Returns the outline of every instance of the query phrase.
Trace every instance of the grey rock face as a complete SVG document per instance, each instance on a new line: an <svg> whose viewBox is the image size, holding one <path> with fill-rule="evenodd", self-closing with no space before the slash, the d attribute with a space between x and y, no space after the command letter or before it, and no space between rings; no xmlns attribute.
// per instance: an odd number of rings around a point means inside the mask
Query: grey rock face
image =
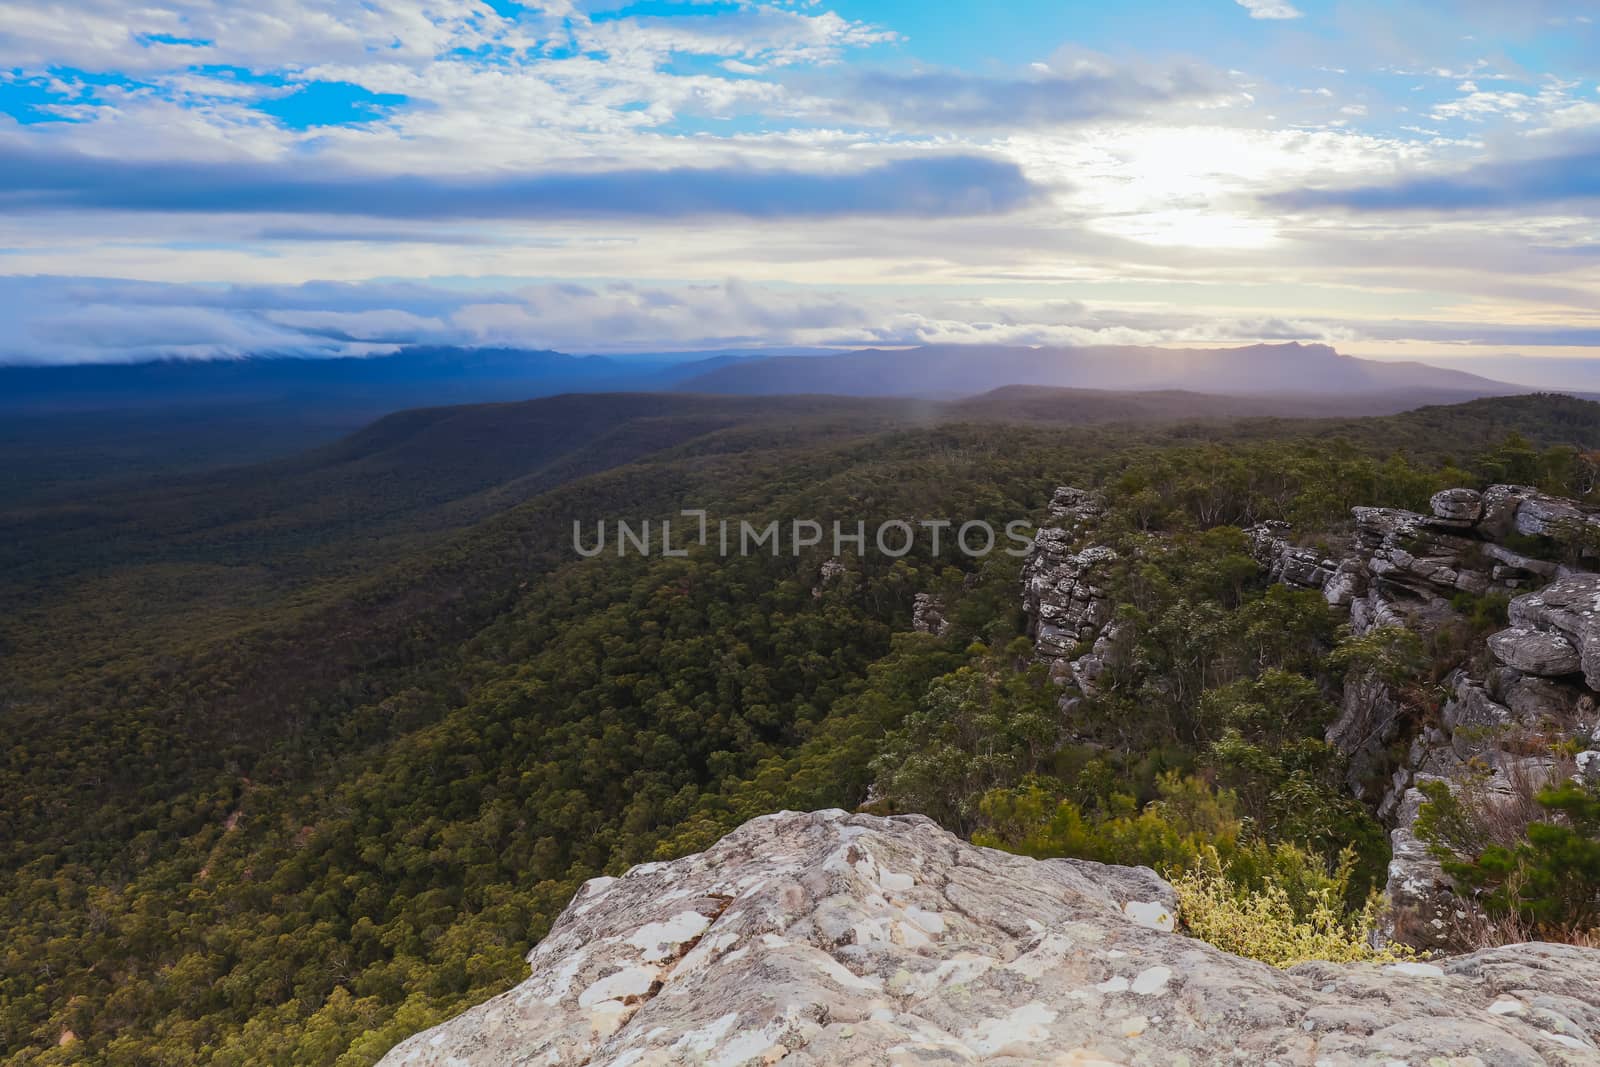
<svg viewBox="0 0 1600 1067"><path fill-rule="evenodd" d="M1565 637L1558 633L1514 626L1488 637L1488 646L1495 657L1507 666L1521 672L1542 677L1558 677L1577 672L1582 664L1577 648Z"/></svg>
<svg viewBox="0 0 1600 1067"><path fill-rule="evenodd" d="M1593 709L1593 697L1581 684L1524 674L1509 668L1489 673L1488 687L1494 698L1510 709L1518 722L1532 726L1547 721L1566 722L1580 718Z"/></svg>
<svg viewBox="0 0 1600 1067"><path fill-rule="evenodd" d="M1580 507L1572 501L1536 493L1526 497L1516 512L1513 524L1516 532L1529 536L1541 536L1560 541L1576 540L1584 536L1586 527L1600 528L1600 520L1590 511Z"/></svg>
<svg viewBox="0 0 1600 1067"><path fill-rule="evenodd" d="M1561 576L1562 568L1559 564L1526 556L1503 546L1486 541L1480 550L1499 565L1497 569L1503 572L1505 577L1515 577L1522 579L1549 581Z"/></svg>
<svg viewBox="0 0 1600 1067"><path fill-rule="evenodd" d="M1325 740L1349 760L1346 785L1357 799L1367 799L1367 782L1382 768L1387 746L1399 736L1405 711L1392 692L1380 682L1369 677L1356 676L1349 679L1345 685L1340 716L1327 730Z"/></svg>
<svg viewBox="0 0 1600 1067"><path fill-rule="evenodd" d="M1052 525L1064 528L1074 537L1080 536L1096 525L1106 512L1106 503L1099 493L1063 485L1055 490L1048 512Z"/></svg>
<svg viewBox="0 0 1600 1067"><path fill-rule="evenodd" d="M1484 507L1482 494L1474 490L1463 488L1443 490L1430 499L1431 510L1436 517L1447 520L1460 522L1475 523L1482 518Z"/></svg>
<svg viewBox="0 0 1600 1067"><path fill-rule="evenodd" d="M1510 605L1509 618L1514 627L1555 633L1565 638L1578 652L1581 670L1590 689L1600 690L1600 574L1573 574L1533 593L1517 597Z"/></svg>
<svg viewBox="0 0 1600 1067"><path fill-rule="evenodd" d="M1420 948L1456 951L1460 926L1470 917L1469 905L1456 895L1451 882L1427 844L1415 835L1414 826L1426 798L1419 788L1412 787L1404 793L1391 836L1392 851L1385 894L1390 906L1390 915L1397 928L1391 930L1391 936ZM1417 775L1416 784L1432 781L1447 781L1432 775Z"/></svg>
<svg viewBox="0 0 1600 1067"><path fill-rule="evenodd" d="M1593 538L1600 530L1600 512L1571 500L1549 496L1530 486L1496 485L1484 492L1482 525L1487 536L1500 540L1512 533L1549 538L1562 543L1579 543Z"/></svg>
<svg viewBox="0 0 1600 1067"><path fill-rule="evenodd" d="M1358 542L1365 551L1369 571L1381 584L1426 600L1444 599L1461 592L1483 594L1495 586L1491 566L1478 551L1479 541L1463 532L1440 528L1444 521L1393 509L1357 507L1352 512L1357 524Z"/></svg>
<svg viewBox="0 0 1600 1067"><path fill-rule="evenodd" d="M1575 760L1578 770L1578 776L1587 782L1600 783L1600 751L1592 750L1587 750L1577 754Z"/></svg>
<svg viewBox="0 0 1600 1067"><path fill-rule="evenodd" d="M1480 522L1486 535L1500 540L1514 531L1517 511L1528 497L1539 495L1539 490L1530 486L1506 485L1493 485L1482 493L1483 512Z"/></svg>
<svg viewBox="0 0 1600 1067"><path fill-rule="evenodd" d="M1126 653L1125 640L1129 635L1124 627L1112 621L1096 639L1090 652L1070 663L1071 679L1084 694L1093 694L1100 688L1101 680L1107 671L1123 659Z"/></svg>
<svg viewBox="0 0 1600 1067"><path fill-rule="evenodd" d="M1600 1041L1600 952L1550 945L1513 947L1434 964L1391 967L1308 964L1287 972L1240 959L1174 932L1171 889L1147 870L1023 858L972 847L919 817L888 819L833 812L770 815L747 824L705 853L588 883L529 959L533 973L524 984L396 1047L384 1067L629 1067L672 1064L757 1065L1049 1064L1064 1067L1363 1064L1481 1063L1514 1067L1596 1063Z"/></svg>
<svg viewBox="0 0 1600 1067"><path fill-rule="evenodd" d="M945 617L943 601L933 594L919 593L914 596L912 624L913 631L941 636L948 632L949 624Z"/></svg>
<svg viewBox="0 0 1600 1067"><path fill-rule="evenodd" d="M1350 558L1339 562L1323 587L1324 596L1330 607L1348 609L1357 599L1366 595L1368 588L1368 577L1364 563L1360 559Z"/></svg>
<svg viewBox="0 0 1600 1067"><path fill-rule="evenodd" d="M1117 561L1116 553L1105 547L1091 547L1075 553L1064 530L1049 528L1038 531L1023 567L1024 607L1037 650L1044 659L1062 659L1070 656L1079 642L1094 639L1109 620L1114 607L1103 584L1109 565Z"/></svg>
<svg viewBox="0 0 1600 1067"><path fill-rule="evenodd" d="M1501 735L1518 721L1510 709L1494 700L1482 684L1457 671L1450 697L1441 712L1442 723L1449 734L1452 748L1464 760L1494 748Z"/></svg>
<svg viewBox="0 0 1600 1067"><path fill-rule="evenodd" d="M1338 564L1309 549L1295 547L1287 540L1288 524L1276 521L1259 524L1246 530L1252 556L1268 571L1269 577L1286 585L1308 589L1323 590L1335 574Z"/></svg>

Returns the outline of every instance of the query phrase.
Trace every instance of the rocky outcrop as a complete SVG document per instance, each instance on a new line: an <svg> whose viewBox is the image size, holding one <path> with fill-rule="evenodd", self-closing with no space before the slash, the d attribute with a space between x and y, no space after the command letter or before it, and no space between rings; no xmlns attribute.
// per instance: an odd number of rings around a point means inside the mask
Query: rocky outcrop
<svg viewBox="0 0 1600 1067"><path fill-rule="evenodd" d="M1024 564L1024 606L1032 627L1031 635L1042 657L1062 658L1071 654L1079 642L1093 639L1110 618L1113 607L1104 583L1108 566L1118 559L1114 550L1094 545L1079 552L1072 552L1061 530L1040 530Z"/></svg>
<svg viewBox="0 0 1600 1067"><path fill-rule="evenodd" d="M1510 605L1509 619L1513 627L1546 635L1545 641L1561 638L1577 654L1578 662L1573 671L1581 669L1588 688L1600 690L1600 574L1574 574L1557 581L1532 594L1516 598ZM1555 655L1561 655L1560 646L1546 646L1556 649Z"/></svg>
<svg viewBox="0 0 1600 1067"><path fill-rule="evenodd" d="M1421 948L1450 950L1463 939L1459 930L1473 917L1470 908L1456 893L1440 862L1427 843L1419 839L1413 829L1426 797L1419 787L1426 782L1437 781L1448 783L1450 779L1434 774L1419 774L1400 800L1396 827L1391 835L1391 860L1388 868L1385 895L1389 905L1386 936Z"/></svg>
<svg viewBox="0 0 1600 1067"><path fill-rule="evenodd" d="M1341 564L1333 560L1325 558L1313 550L1292 545L1287 536L1291 528L1287 522L1271 521L1248 528L1246 532L1252 556L1268 573L1271 579L1287 585L1309 589L1324 590Z"/></svg>
<svg viewBox="0 0 1600 1067"><path fill-rule="evenodd" d="M1513 627L1492 635L1488 640L1489 649L1501 663L1517 671L1541 677L1559 677L1579 671L1581 661L1577 648L1565 637L1557 633L1522 627Z"/></svg>
<svg viewBox="0 0 1600 1067"><path fill-rule="evenodd" d="M1509 626L1488 638L1486 654L1448 678L1437 721L1422 722L1418 708L1368 675L1348 678L1340 716L1329 728L1326 739L1349 759L1348 786L1393 826L1389 894L1401 931L1424 947L1452 947L1450 936L1468 917L1436 861L1412 831L1423 798L1414 785L1432 778L1456 783L1484 766L1503 776L1503 766L1517 765L1522 773L1555 773L1530 767L1523 750L1560 741L1587 743L1596 728L1596 690L1600 690L1600 575L1589 573L1600 538L1600 512L1526 487L1501 485L1484 491L1449 489L1432 496L1429 514L1377 507L1355 507L1351 553L1336 562L1294 543L1287 524L1267 523L1248 529L1252 553L1272 579L1294 587L1321 590L1330 606L1349 610L1351 630L1360 635L1381 627L1403 627L1426 636L1462 621L1461 598L1509 597ZM1409 753L1397 766L1396 750Z"/></svg>
<svg viewBox="0 0 1600 1067"><path fill-rule="evenodd" d="M1494 1064L1511 1067L1600 1063L1600 951L1527 944L1430 964L1388 966L1309 964L1284 972L1233 956L1174 932L1173 893L1151 871L1064 860L1034 860L970 846L920 817L882 818L827 811L771 815L748 823L705 853L588 883L529 958L532 974L522 985L394 1048L383 1067L636 1067L673 1064L762 1065L1044 1064L1079 1067L1161 1064L1218 1065Z"/></svg>
<svg viewBox="0 0 1600 1067"><path fill-rule="evenodd" d="M1037 656L1049 665L1052 678L1061 684L1071 683L1087 692L1112 661L1117 647L1116 634L1106 631L1115 607L1106 586L1110 568L1118 559L1116 552L1106 547L1093 545L1080 549L1073 548L1094 529L1105 509L1098 495L1068 486L1055 491L1050 510L1051 521L1062 524L1039 529L1022 566L1023 607Z"/></svg>
<svg viewBox="0 0 1600 1067"><path fill-rule="evenodd" d="M1103 517L1107 509L1102 494L1069 486L1063 486L1056 489L1048 509L1049 525L1063 530L1072 538L1076 539L1089 533Z"/></svg>
<svg viewBox="0 0 1600 1067"><path fill-rule="evenodd" d="M913 605L912 626L914 631L938 636L942 636L948 632L949 624L945 616L945 606L942 599L932 594L920 593L915 595Z"/></svg>

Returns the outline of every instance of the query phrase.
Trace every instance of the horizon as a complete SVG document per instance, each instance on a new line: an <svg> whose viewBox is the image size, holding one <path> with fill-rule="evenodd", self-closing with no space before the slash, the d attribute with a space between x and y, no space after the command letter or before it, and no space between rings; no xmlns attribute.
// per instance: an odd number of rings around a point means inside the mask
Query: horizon
<svg viewBox="0 0 1600 1067"><path fill-rule="evenodd" d="M1510 360L1544 383L1600 379L1600 31L1589 3L1545 0L1511 8L1484 0L1207 0L1199 4L1014 4L1000 12L863 0L831 4L650 2L535 5L448 0L428 8L331 0L251 8L184 0L137 8L99 0L82 5L74 30L18 9L0 38L0 201L3 205L0 363L69 364L253 355L360 356L421 344L612 354L969 344L1218 347L1289 341L1327 344L1354 358L1416 361L1501 379Z"/></svg>
<svg viewBox="0 0 1600 1067"><path fill-rule="evenodd" d="M1130 346L1082 344L996 344L974 341L823 347L786 346L702 349L689 348L625 351L566 351L497 344L401 344L344 355L321 352L259 351L209 355L157 354L136 358L60 364L41 360L0 363L0 370L59 370L150 366L154 365L197 366L213 363L233 364L258 361L320 361L334 359L372 360L415 353L492 352L561 357L578 361L596 360L624 367L633 364L660 367L682 367L731 359L743 362L780 358L822 359L854 355L952 349L1071 352L1102 347L1178 352L1226 352L1257 348L1297 351L1306 348L1325 348L1338 358L1372 363L1426 368L1472 375L1490 385L1508 386L1523 390L1591 396L1600 391L1600 360L1567 359L1520 355L1416 358L1356 356L1324 342L1272 341L1249 344L1196 342ZM1019 382L1010 384L1026 388L1054 388L1092 392L1131 393L1166 390L1219 395L1237 394L1238 390L1220 387L1213 392L1191 383L1133 386L1103 385L1044 385ZM983 390L987 392L1009 387L1004 382Z"/></svg>

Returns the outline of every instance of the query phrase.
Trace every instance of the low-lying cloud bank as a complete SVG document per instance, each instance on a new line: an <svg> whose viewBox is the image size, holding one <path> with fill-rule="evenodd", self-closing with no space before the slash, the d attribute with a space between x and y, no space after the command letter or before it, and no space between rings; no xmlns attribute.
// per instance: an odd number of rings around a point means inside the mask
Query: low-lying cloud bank
<svg viewBox="0 0 1600 1067"><path fill-rule="evenodd" d="M341 215L420 220L616 218L667 219L718 216L754 218L907 217L1002 214L1027 205L1042 193L1015 162L973 154L940 154L891 160L859 170L831 172L737 166L511 174L477 177L378 175L322 168L303 160L281 163L137 162L11 147L0 148L0 210L15 212L103 210L176 213Z"/></svg>
<svg viewBox="0 0 1600 1067"><path fill-rule="evenodd" d="M1176 310L1122 310L1063 300L1002 301L905 296L756 285L733 280L712 284L550 283L488 286L412 281L349 283L315 282L292 286L171 284L110 279L0 276L0 319L8 323L0 364L113 363L165 358L212 359L268 354L314 357L366 356L413 344L516 347L584 353L659 352L735 348L898 346L949 343L1030 345L1243 343L1296 340L1349 346L1365 340L1418 339L1454 344L1565 346L1600 344L1593 330L1386 322L1362 326L1315 319L1221 318Z"/></svg>

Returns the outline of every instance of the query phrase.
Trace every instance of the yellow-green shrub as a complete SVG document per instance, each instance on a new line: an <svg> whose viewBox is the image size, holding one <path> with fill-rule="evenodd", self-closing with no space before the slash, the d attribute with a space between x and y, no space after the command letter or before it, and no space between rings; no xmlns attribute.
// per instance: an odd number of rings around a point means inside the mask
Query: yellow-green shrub
<svg viewBox="0 0 1600 1067"><path fill-rule="evenodd" d="M1283 968L1314 960L1334 962L1398 962L1414 955L1406 946L1374 947L1374 933L1381 915L1380 899L1375 893L1359 911L1347 911L1344 902L1354 860L1348 855L1322 885L1289 885L1286 881L1269 877L1252 886L1243 886L1225 870L1214 849L1199 864L1175 880L1182 921L1190 934L1230 952ZM1274 852L1299 851L1290 846L1279 846ZM1281 863L1276 866L1310 867L1297 863Z"/></svg>

